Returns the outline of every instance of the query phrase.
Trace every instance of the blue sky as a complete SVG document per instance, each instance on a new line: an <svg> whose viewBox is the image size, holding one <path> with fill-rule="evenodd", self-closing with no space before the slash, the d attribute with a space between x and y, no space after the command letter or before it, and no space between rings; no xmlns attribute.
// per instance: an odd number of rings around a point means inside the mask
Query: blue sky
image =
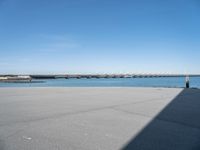
<svg viewBox="0 0 200 150"><path fill-rule="evenodd" d="M19 74L83 73L200 73L200 1L198 0L0 0L0 74L8 73Z"/></svg>

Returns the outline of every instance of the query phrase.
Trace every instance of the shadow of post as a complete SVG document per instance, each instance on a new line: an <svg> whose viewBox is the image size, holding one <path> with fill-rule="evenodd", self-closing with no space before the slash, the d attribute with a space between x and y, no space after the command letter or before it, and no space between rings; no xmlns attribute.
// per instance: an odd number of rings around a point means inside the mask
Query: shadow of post
<svg viewBox="0 0 200 150"><path fill-rule="evenodd" d="M130 141L121 150L200 150L200 89L184 89L181 93L170 102L151 122L140 132Z"/></svg>

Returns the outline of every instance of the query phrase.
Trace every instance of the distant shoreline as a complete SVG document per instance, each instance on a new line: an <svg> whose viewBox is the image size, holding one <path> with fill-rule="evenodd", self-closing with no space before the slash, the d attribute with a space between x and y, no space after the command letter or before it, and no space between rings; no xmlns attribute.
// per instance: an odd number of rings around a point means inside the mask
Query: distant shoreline
<svg viewBox="0 0 200 150"><path fill-rule="evenodd" d="M30 80L31 79L57 79L61 78L68 79L73 78L78 79L85 78L89 79L94 78L128 78L154 78L171 77L184 77L188 76L193 77L200 77L200 74L166 74L63 74L47 75L43 74L39 75L10 75L6 74L4 75L0 75L0 81L2 77L3 78L9 77L10 78L14 78L14 80L26 79Z"/></svg>

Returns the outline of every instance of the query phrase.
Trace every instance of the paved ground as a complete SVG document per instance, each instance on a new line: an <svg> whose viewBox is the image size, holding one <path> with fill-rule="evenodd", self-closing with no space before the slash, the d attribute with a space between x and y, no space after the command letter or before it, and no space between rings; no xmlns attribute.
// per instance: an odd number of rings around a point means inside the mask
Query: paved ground
<svg viewBox="0 0 200 150"><path fill-rule="evenodd" d="M200 150L200 90L192 89L186 90L182 89L148 88L0 88L0 150L119 150L117 149L129 150Z"/></svg>

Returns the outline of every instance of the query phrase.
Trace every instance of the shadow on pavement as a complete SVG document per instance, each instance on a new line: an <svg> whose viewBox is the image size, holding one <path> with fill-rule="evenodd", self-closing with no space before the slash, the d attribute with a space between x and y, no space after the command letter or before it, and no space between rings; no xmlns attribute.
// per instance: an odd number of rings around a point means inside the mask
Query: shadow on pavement
<svg viewBox="0 0 200 150"><path fill-rule="evenodd" d="M200 89L184 89L181 93L168 104L150 123L122 148L122 150L200 150Z"/></svg>
<svg viewBox="0 0 200 150"><path fill-rule="evenodd" d="M0 150L4 150L4 146L5 146L4 142L0 139Z"/></svg>

